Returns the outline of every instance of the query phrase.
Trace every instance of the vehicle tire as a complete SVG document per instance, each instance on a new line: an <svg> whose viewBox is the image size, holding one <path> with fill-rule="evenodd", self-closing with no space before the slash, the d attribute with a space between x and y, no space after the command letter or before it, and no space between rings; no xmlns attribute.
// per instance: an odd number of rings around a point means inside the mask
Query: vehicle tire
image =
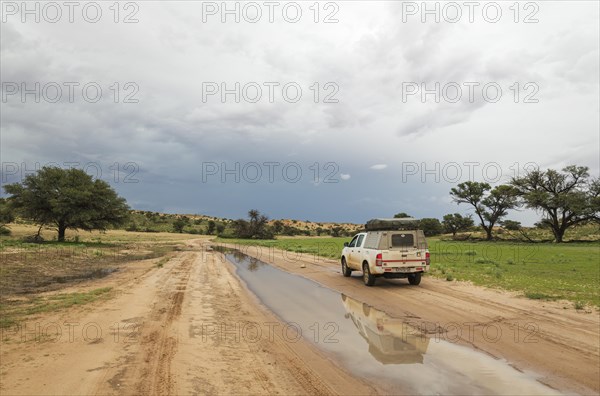
<svg viewBox="0 0 600 396"><path fill-rule="evenodd" d="M421 281L422 273L417 273L413 274L409 274L408 276L408 280L411 285L419 285Z"/></svg>
<svg viewBox="0 0 600 396"><path fill-rule="evenodd" d="M363 279L366 286L373 286L375 283L376 278L370 272L368 263L364 262L366 263L363 263Z"/></svg>
<svg viewBox="0 0 600 396"><path fill-rule="evenodd" d="M342 273L344 277L350 277L352 272L352 271L349 267L348 269L347 263L345 258L342 258L342 264L341 262L342 268Z"/></svg>

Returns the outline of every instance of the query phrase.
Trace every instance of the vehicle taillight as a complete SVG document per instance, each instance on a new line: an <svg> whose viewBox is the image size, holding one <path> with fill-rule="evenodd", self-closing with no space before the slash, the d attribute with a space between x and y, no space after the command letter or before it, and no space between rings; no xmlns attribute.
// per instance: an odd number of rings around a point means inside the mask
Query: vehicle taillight
<svg viewBox="0 0 600 396"><path fill-rule="evenodd" d="M382 262L383 262L382 258L382 254L380 252L378 255L377 253L376 260L376 266L382 266Z"/></svg>
<svg viewBox="0 0 600 396"><path fill-rule="evenodd" d="M426 264L429 265L430 263L430 253L428 252L426 252Z"/></svg>

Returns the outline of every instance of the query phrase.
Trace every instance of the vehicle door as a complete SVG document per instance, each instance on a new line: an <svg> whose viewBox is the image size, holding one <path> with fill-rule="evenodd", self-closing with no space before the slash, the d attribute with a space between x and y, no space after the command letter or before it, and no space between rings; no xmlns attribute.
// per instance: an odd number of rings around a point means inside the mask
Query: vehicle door
<svg viewBox="0 0 600 396"><path fill-rule="evenodd" d="M362 269L363 251L363 246L365 238L365 234L357 234L355 246L351 250L351 254L352 268L357 269Z"/></svg>
<svg viewBox="0 0 600 396"><path fill-rule="evenodd" d="M346 258L348 267L351 268L356 268L354 263L353 260L355 258L356 254L356 244L358 240L359 235L356 235L351 241L348 246L347 249L347 256Z"/></svg>

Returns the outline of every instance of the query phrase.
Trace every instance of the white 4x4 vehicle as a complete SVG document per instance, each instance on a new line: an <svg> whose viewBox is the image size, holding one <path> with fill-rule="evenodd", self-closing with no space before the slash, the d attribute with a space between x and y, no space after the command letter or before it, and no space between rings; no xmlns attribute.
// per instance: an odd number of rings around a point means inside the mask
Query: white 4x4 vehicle
<svg viewBox="0 0 600 396"><path fill-rule="evenodd" d="M374 219L369 221L366 226L366 232L362 232L353 237L350 243L345 243L341 256L342 274L348 278L354 270L363 272L364 283L368 286L373 286L377 277L392 278L408 278L409 284L416 285L420 283L422 273L429 271L430 256L426 239L422 230L416 229L416 219L403 218L405 219Z"/></svg>

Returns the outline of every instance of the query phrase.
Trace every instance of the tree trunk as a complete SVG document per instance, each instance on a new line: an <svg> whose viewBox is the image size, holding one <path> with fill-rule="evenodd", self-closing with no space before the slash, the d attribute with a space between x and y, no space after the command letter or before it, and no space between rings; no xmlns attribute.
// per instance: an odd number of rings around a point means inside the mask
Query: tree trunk
<svg viewBox="0 0 600 396"><path fill-rule="evenodd" d="M554 229L553 227L553 230L552 230L555 237L555 242L558 243L562 243L565 231L565 229L560 228Z"/></svg>
<svg viewBox="0 0 600 396"><path fill-rule="evenodd" d="M485 227L486 235L486 240L488 241L492 240L492 227Z"/></svg>
<svg viewBox="0 0 600 396"><path fill-rule="evenodd" d="M65 232L67 227L65 225L61 224L59 224L58 229L58 241L60 242L64 242L65 238Z"/></svg>

